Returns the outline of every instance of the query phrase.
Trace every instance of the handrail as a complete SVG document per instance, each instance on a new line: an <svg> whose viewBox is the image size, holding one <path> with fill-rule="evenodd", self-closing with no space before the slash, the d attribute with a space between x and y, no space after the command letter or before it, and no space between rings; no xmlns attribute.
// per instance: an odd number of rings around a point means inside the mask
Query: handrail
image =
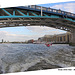
<svg viewBox="0 0 75 75"><path fill-rule="evenodd" d="M63 11L59 9L59 10L51 8L43 7L42 6L42 11L46 11L50 12L48 11L55 13L62 14L67 16L71 16L75 17L75 14L69 12ZM30 5L30 6L27 7L29 8L41 10L41 6L34 5Z"/></svg>

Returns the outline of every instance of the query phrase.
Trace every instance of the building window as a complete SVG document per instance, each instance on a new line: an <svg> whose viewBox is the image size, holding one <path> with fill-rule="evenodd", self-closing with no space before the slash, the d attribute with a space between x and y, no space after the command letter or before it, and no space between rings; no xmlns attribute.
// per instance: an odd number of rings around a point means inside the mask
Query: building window
<svg viewBox="0 0 75 75"><path fill-rule="evenodd" d="M67 35L67 40L69 44L69 35Z"/></svg>
<svg viewBox="0 0 75 75"><path fill-rule="evenodd" d="M60 37L60 41L62 41L62 37Z"/></svg>
<svg viewBox="0 0 75 75"><path fill-rule="evenodd" d="M64 39L65 42L65 36L63 37Z"/></svg>
<svg viewBox="0 0 75 75"><path fill-rule="evenodd" d="M59 41L59 36L57 39L58 43Z"/></svg>

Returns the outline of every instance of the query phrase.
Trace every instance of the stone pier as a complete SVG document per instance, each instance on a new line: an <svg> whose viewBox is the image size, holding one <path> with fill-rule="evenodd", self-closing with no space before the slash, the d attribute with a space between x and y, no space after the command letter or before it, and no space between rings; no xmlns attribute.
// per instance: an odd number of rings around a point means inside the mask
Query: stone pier
<svg viewBox="0 0 75 75"><path fill-rule="evenodd" d="M70 45L75 46L75 29L73 29L71 36Z"/></svg>

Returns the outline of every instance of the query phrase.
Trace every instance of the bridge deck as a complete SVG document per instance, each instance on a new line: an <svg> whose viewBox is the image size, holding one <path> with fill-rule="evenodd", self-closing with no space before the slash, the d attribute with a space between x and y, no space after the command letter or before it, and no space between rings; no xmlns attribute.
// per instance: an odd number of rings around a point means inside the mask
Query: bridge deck
<svg viewBox="0 0 75 75"><path fill-rule="evenodd" d="M20 7L2 8L0 9L0 18L17 18L17 17L43 17L43 18L64 18L68 20L75 22L75 14L69 12L66 12L59 9L60 10L52 9L52 8L46 8L46 7L42 7L42 13L43 15L41 16L41 6L31 5L31 6L27 6L27 7L26 6L20 6ZM31 15L32 13L33 15ZM35 15L35 16L34 15Z"/></svg>
<svg viewBox="0 0 75 75"><path fill-rule="evenodd" d="M25 7L27 6L14 7L6 8L1 8L0 11L0 28L3 27L7 27L22 26L26 26L30 25L30 26L34 25L38 25L41 26L39 25L47 26L59 29L69 31L73 31L71 30L75 28L75 14L68 12L63 11L50 8L43 7L34 5L29 6ZM41 14L42 12L42 16Z"/></svg>
<svg viewBox="0 0 75 75"><path fill-rule="evenodd" d="M75 14L71 13L72 12L68 12L58 9L60 10L50 8L44 7L42 7L43 14L44 13L46 13L58 15L65 17L69 17L70 18L75 19ZM28 7L22 6L16 8L22 9L26 9L25 10L27 9L28 10L41 12L41 6L32 5L30 6L26 6Z"/></svg>

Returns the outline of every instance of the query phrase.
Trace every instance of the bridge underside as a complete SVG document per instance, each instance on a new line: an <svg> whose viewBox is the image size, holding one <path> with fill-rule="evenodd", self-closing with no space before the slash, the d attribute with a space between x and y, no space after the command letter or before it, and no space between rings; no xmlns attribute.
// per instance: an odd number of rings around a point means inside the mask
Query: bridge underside
<svg viewBox="0 0 75 75"><path fill-rule="evenodd" d="M5 8L1 8L0 11L0 28L4 27L8 27L21 26L26 26L31 25L29 26L37 25L35 26L39 25L40 27L40 25L45 26L47 26L63 30L70 31L71 32L73 28L74 30L75 26L75 16L74 18L75 14L73 14L71 13L58 10L46 8L42 8L42 12L41 14L41 10L39 6L33 6L31 7L21 7L23 8L19 7Z"/></svg>
<svg viewBox="0 0 75 75"><path fill-rule="evenodd" d="M75 45L75 16L74 18L75 15L71 14L73 16L71 17L67 15L66 16L65 12L62 12L60 13L59 10L56 12L59 12L59 13L58 13L52 11L54 10L50 11L45 12L47 11L42 11L43 12L41 17L41 11L42 10L37 9L37 11L34 11L32 8L32 11L29 7L29 9L25 9L13 8L1 8L0 11L0 28L9 27L24 26L44 26L53 27L54 28L63 30L68 31L72 33L71 44L74 45ZM63 15L62 13L63 13L64 13Z"/></svg>
<svg viewBox="0 0 75 75"><path fill-rule="evenodd" d="M63 30L68 31L72 33L70 44L70 45L74 45L75 47L75 23L67 20L55 18L7 18L9 19L6 18L4 19L0 19L0 28L9 27L23 26L44 26L53 27L54 28Z"/></svg>
<svg viewBox="0 0 75 75"><path fill-rule="evenodd" d="M64 30L67 31L72 32L73 29L75 29L75 22L70 21L62 19L63 18L2 18L4 19L0 19L0 28L9 27L23 26L45 26L52 27L58 29Z"/></svg>

